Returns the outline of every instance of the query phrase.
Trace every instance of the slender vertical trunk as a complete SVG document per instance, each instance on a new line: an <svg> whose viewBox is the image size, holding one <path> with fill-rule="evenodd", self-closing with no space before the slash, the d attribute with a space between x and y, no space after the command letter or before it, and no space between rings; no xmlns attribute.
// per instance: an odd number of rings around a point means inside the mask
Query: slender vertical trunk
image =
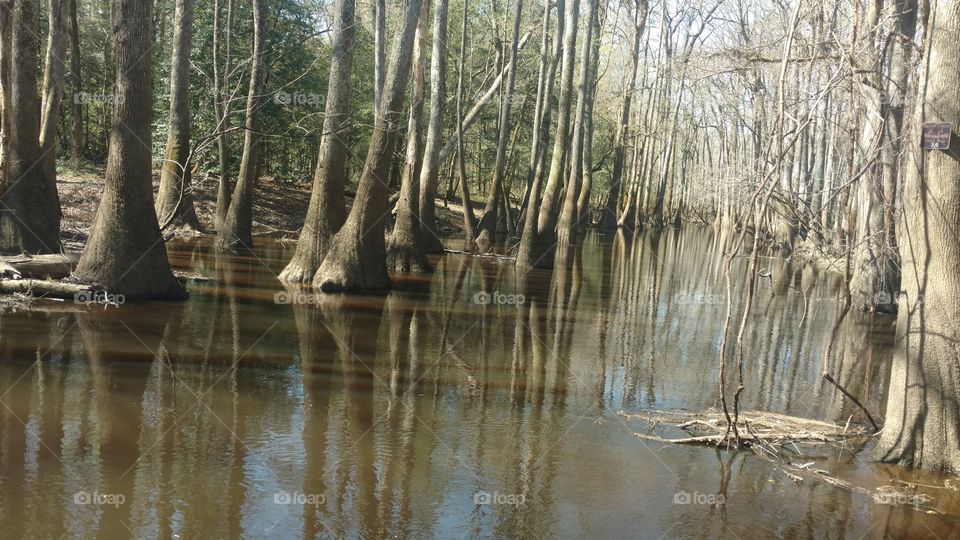
<svg viewBox="0 0 960 540"><path fill-rule="evenodd" d="M443 253L443 246L437 230L435 204L440 164L436 160L440 150L446 94L446 47L448 24L448 0L437 0L433 20L433 34L430 76L430 114L420 179L419 208L424 249L426 253Z"/></svg>
<svg viewBox="0 0 960 540"><path fill-rule="evenodd" d="M459 178L459 187L463 212L464 229L467 249L471 249L475 235L476 224L473 212L466 171L466 161L463 137L465 127L463 119L464 79L467 37L468 11L469 0L465 0L461 29L461 38L459 54L456 105L456 130L455 137L457 148L457 162Z"/></svg>
<svg viewBox="0 0 960 540"><path fill-rule="evenodd" d="M424 60L427 38L430 4L429 0L423 0L412 56L412 85L407 134L407 146L400 195L397 205L396 222L387 242L386 253L387 269L394 272L430 272L432 267L427 259L423 246L423 235L420 224L419 203L420 183L423 155L421 150L423 145L423 113L425 92L424 69Z"/></svg>
<svg viewBox="0 0 960 540"><path fill-rule="evenodd" d="M191 182L191 148L190 143L191 131L190 108L190 53L192 45L194 13L194 0L176 0L171 72L169 124L164 161L162 165L156 211L162 230L168 226L190 232L201 230L195 210Z"/></svg>
<svg viewBox="0 0 960 540"><path fill-rule="evenodd" d="M396 140L397 125L401 121L404 93L410 69L412 49L422 0L406 0L402 20L391 54L391 60L364 167L351 211L344 225L332 239L330 248L313 281L314 286L326 292L349 291L381 291L389 289L390 281L387 273L384 232L387 213L387 182Z"/></svg>
<svg viewBox="0 0 960 540"><path fill-rule="evenodd" d="M12 0L0 0L0 186L5 185L8 162L8 153L11 105L10 81L12 34L11 28L12 20Z"/></svg>
<svg viewBox="0 0 960 540"><path fill-rule="evenodd" d="M575 214L576 218L574 225L578 233L583 233L590 224L590 202L593 180L593 116L596 94L601 36L601 26L599 14L595 13L594 20L589 83L584 122L583 161L582 172L583 182L577 202Z"/></svg>
<svg viewBox="0 0 960 540"><path fill-rule="evenodd" d="M881 149L885 145L886 119L884 98L881 92L886 47L879 43L879 28L883 0L873 0L869 3L858 45L857 67L860 72L858 88L863 98L861 117L863 121L857 156L859 167L865 170L859 181L852 207L854 240L851 246L852 272L850 287L856 307L863 311L877 311L890 312L895 309L892 296L898 288L899 276L886 236Z"/></svg>
<svg viewBox="0 0 960 540"><path fill-rule="evenodd" d="M216 222L215 226L217 231L223 228L232 195L233 186L230 180L230 140L227 131L231 128L230 115L231 110L230 77L232 69L232 46L233 0L227 0L224 29L220 31L219 27L221 15L221 0L215 0L213 39L213 74L214 96L213 103L215 115L218 122L216 127L217 133L216 137L219 166L218 185L215 212ZM219 67L220 48L219 41L222 32L224 41L223 52L224 62L222 71Z"/></svg>
<svg viewBox="0 0 960 540"><path fill-rule="evenodd" d="M347 173L349 122L351 89L350 78L352 69L355 34L355 0L337 0L332 56L325 107L324 123L308 211L293 257L279 277L283 281L308 283L312 280L329 246L330 240L343 224L346 217L345 188Z"/></svg>
<svg viewBox="0 0 960 540"><path fill-rule="evenodd" d="M114 19L113 30L116 64L115 106L103 194L90 235L75 272L78 279L96 284L112 293L125 295L127 299L185 299L187 295L171 270L157 220L153 210L151 155L151 147L141 142L150 140L151 128L153 71L152 64L143 60L153 48L152 23L153 3L139 0L113 0L112 5Z"/></svg>
<svg viewBox="0 0 960 540"><path fill-rule="evenodd" d="M512 105L517 69L510 69L507 85L502 97L498 139L495 156L494 174L491 181L488 195L483 215L480 220L476 242L480 251L484 252L489 250L493 243L498 222L498 215L497 211L502 194L504 177L506 172L507 147L510 135ZM510 59L510 65L517 66L518 44L523 4L523 0L518 0L516 14L514 20Z"/></svg>
<svg viewBox="0 0 960 540"><path fill-rule="evenodd" d="M520 268L541 267L548 267L552 265L553 239L555 235L555 227L560 178L563 173L566 154L569 142L567 137L570 121L570 107L573 85L575 52L577 32L577 21L579 13L579 0L565 0L564 10L563 51L561 64L560 97L558 105L557 127L549 173L538 211L533 211L539 191L539 183L536 177L532 188L516 263Z"/></svg>
<svg viewBox="0 0 960 540"><path fill-rule="evenodd" d="M563 203L556 229L557 241L558 245L568 245L575 242L575 225L578 219L576 215L577 203L582 182L584 135L590 88L592 82L591 69L592 38L596 11L596 0L586 0L585 23L586 21L585 35L580 62L580 80L578 84L578 95L573 133L571 137L572 145L570 161L568 166L569 174L563 199Z"/></svg>
<svg viewBox="0 0 960 540"><path fill-rule="evenodd" d="M620 202L620 194L629 136L629 124L632 105L635 97L641 45L648 9L647 0L636 0L634 7L634 36L631 69L620 112L620 116L615 137L613 169L606 203L601 215L599 225L601 231L609 232L615 229L617 221L617 212Z"/></svg>
<svg viewBox="0 0 960 540"><path fill-rule="evenodd" d="M550 55L550 28L553 5L551 2L544 2L544 8L542 18L542 31L536 101L534 110L533 125L531 140L531 148L524 195L520 207L520 219L522 219L529 200L535 174L539 165L542 161L541 157L546 137L542 132L542 127L545 117L548 118L550 107L550 96L546 95L547 78L551 70L555 68L556 63L551 61L558 58Z"/></svg>
<svg viewBox="0 0 960 540"><path fill-rule="evenodd" d="M79 97L82 91L82 77L80 51L80 41L77 11L77 0L69 0L70 20L70 76L73 93L71 116L71 155L74 160L82 160L85 154L85 132L83 120L83 113Z"/></svg>
<svg viewBox="0 0 960 540"><path fill-rule="evenodd" d="M563 175L570 144L569 132L575 67L575 59L579 14L579 0L567 0L565 17L564 48L561 70L560 98L558 106L557 128L554 137L554 145L549 174L541 203L538 219L538 234L541 238L539 242L549 249L555 234L556 221L559 210L559 197L561 189L561 179ZM543 263L549 262L544 258Z"/></svg>
<svg viewBox="0 0 960 540"><path fill-rule="evenodd" d="M252 0L253 22L253 46L249 87L246 106L245 134L243 151L238 179L223 226L217 233L217 249L238 252L248 251L252 249L252 205L257 173L261 142L261 136L259 132L259 107L264 81L263 57L264 37L264 15L263 0Z"/></svg>
<svg viewBox="0 0 960 540"><path fill-rule="evenodd" d="M59 117L59 107L63 95L65 78L65 65L67 46L67 19L70 0L48 0L49 21L42 89L40 128L40 145L44 175L56 186L57 124ZM59 196L57 202L59 210Z"/></svg>
<svg viewBox="0 0 960 540"><path fill-rule="evenodd" d="M384 65L385 61L386 37L385 33L386 23L386 5L385 0L373 0L374 4L374 99L374 108L379 108L382 97L386 65Z"/></svg>

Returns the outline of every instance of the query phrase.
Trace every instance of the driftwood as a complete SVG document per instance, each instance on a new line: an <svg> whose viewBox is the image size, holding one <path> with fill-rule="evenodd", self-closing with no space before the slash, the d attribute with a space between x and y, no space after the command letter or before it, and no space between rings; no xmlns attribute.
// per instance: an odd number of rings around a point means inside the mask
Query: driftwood
<svg viewBox="0 0 960 540"><path fill-rule="evenodd" d="M744 411L739 414L738 424L739 442L735 436L733 430L728 428L725 416L721 410L711 409L703 412L681 411L651 411L636 413L618 412L623 417L646 421L651 427L670 426L682 430L686 437L668 438L649 433L634 433L638 438L673 444L717 445L732 448L748 448L757 446L770 451L773 445L802 444L815 444L865 442L872 433L858 424L843 425L763 411Z"/></svg>
<svg viewBox="0 0 960 540"><path fill-rule="evenodd" d="M82 299L93 294L93 289L90 285L57 281L32 279L0 279L0 293L12 294L16 293L39 297L48 297L64 299Z"/></svg>
<svg viewBox="0 0 960 540"><path fill-rule="evenodd" d="M69 255L56 254L48 255L21 255L0 257L0 277L7 279L34 278L40 279L45 278L59 279L70 275L76 263L76 258Z"/></svg>

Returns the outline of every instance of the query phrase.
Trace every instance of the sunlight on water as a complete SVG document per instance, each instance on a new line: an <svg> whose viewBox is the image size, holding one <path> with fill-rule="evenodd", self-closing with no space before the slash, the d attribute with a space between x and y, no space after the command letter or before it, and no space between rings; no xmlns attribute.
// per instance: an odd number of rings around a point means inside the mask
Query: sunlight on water
<svg viewBox="0 0 960 540"><path fill-rule="evenodd" d="M632 436L645 427L616 413L652 408L704 409L716 405L718 359L727 299L713 234L691 229L633 238L589 236L583 245L559 256L555 268L518 280L510 261L452 255L438 259L434 276L404 279L388 297L315 295L310 289L284 288L274 277L288 259L291 247L278 244L261 249L255 258L216 257L205 243L182 243L171 248L174 266L216 281L194 281L188 303L95 307L51 303L39 311L0 314L0 529L3 537L269 537L734 537L872 535L923 529L943 537L955 534L960 505L951 492L938 494L939 516L807 480L798 485L762 459L705 448L665 447ZM744 407L842 422L857 414L853 405L819 382L822 359L838 309L838 281L773 259L763 259L764 269L747 337ZM893 330L889 321L875 327L845 322L835 345L830 373L875 411L882 411ZM902 478L922 482L922 475L870 463L868 450L816 458L798 456L868 489Z"/></svg>

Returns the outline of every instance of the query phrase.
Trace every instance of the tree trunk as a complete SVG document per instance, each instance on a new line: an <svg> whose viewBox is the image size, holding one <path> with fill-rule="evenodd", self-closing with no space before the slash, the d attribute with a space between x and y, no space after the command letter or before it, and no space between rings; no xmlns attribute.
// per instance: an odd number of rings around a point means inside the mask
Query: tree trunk
<svg viewBox="0 0 960 540"><path fill-rule="evenodd" d="M332 56L326 100L324 124L309 207L304 225L299 237L294 255L280 276L282 281L307 283L312 280L329 246L330 240L343 224L346 217L345 195L346 169L348 154L348 142L351 87L350 83L355 35L355 0L337 0Z"/></svg>
<svg viewBox="0 0 960 540"><path fill-rule="evenodd" d="M67 19L70 0L49 0L48 7L49 15L48 36L43 78L40 125L40 148L42 155L42 165L45 177L56 186L57 124L59 117L59 108L64 88L66 48ZM59 196L56 201L59 210Z"/></svg>
<svg viewBox="0 0 960 540"><path fill-rule="evenodd" d="M587 9L585 15L586 22L585 35L580 62L580 80L578 84L578 97L575 114L575 123L571 139L573 143L569 166L569 173L560 216L556 227L557 243L561 245L569 245L575 241L575 226L578 219L576 214L579 192L581 188L582 179L585 133L585 128L590 88L592 82L591 71L592 36L596 14L596 0L586 0Z"/></svg>
<svg viewBox="0 0 960 540"><path fill-rule="evenodd" d="M858 168L864 169L855 193L853 219L855 234L852 246L852 275L850 285L855 306L862 311L875 311L890 312L894 311L893 294L899 287L899 277L895 262L897 257L887 249L891 247L885 237L885 212L881 150L889 141L885 140L886 124L886 106L882 92L882 79L886 48L878 42L878 26L881 16L882 0L872 0L862 29L863 33L858 49L862 51L857 63L860 74L858 87L863 100L861 117L863 124L858 149Z"/></svg>
<svg viewBox="0 0 960 540"><path fill-rule="evenodd" d="M261 142L261 136L259 132L259 110L264 78L263 60L264 34L264 17L263 0L252 0L253 22L253 48L249 86L246 108L245 133L244 144L238 180L222 227L217 233L217 249L235 252L245 252L252 249L252 203L256 180Z"/></svg>
<svg viewBox="0 0 960 540"><path fill-rule="evenodd" d="M422 3L413 51L411 100L407 133L407 149L395 224L387 243L386 259L388 270L395 272L430 272L432 268L426 256L423 245L423 234L420 224L419 203L420 183L422 164L423 129L424 83L424 59L427 40L429 9L429 0Z"/></svg>
<svg viewBox="0 0 960 540"><path fill-rule="evenodd" d="M190 55L192 44L194 13L194 0L176 0L171 74L169 124L164 161L162 165L156 212L162 228L167 226L187 232L200 231L200 224L195 211L191 182L190 159L191 116L190 109Z"/></svg>
<svg viewBox="0 0 960 540"><path fill-rule="evenodd" d="M904 226L900 228L900 248L903 276L896 345L890 378L885 423L877 448L877 455L882 461L957 474L960 470L960 363L956 346L960 338L960 253L956 232L960 226L960 153L955 132L950 151L920 150L918 133L914 130L907 146L912 148L906 170L903 198ZM940 0L932 2L915 116L917 127L923 122L947 122L956 128L960 123L960 72L955 68L960 52L960 3Z"/></svg>
<svg viewBox="0 0 960 540"><path fill-rule="evenodd" d="M153 209L151 171L151 147L142 141L150 141L151 130L153 69L151 63L145 61L153 47L152 26L153 3L139 0L114 0L112 5L116 68L115 101L104 189L90 237L78 263L76 275L80 280L94 284L111 293L122 294L129 300L144 299L183 300L187 294L172 273L158 224Z"/></svg>
<svg viewBox="0 0 960 540"><path fill-rule="evenodd" d="M443 245L437 229L435 205L440 163L435 163L440 149L442 133L444 108L446 97L446 45L448 25L448 0L437 0L433 21L433 37L431 57L431 70L430 79L431 89L430 114L426 142L420 179L419 208L424 249L426 253L443 253Z"/></svg>
<svg viewBox="0 0 960 540"><path fill-rule="evenodd" d="M385 60L386 38L385 30L386 28L386 5L385 0L374 0L374 6L374 104L375 110L380 108L385 77Z"/></svg>
<svg viewBox="0 0 960 540"><path fill-rule="evenodd" d="M82 77L80 53L80 40L77 13L77 0L67 0L69 4L70 28L70 57L71 63L70 76L73 92L71 115L71 155L74 160L82 160L85 154L85 131L83 121L83 112L79 97L82 90Z"/></svg>
<svg viewBox="0 0 960 540"><path fill-rule="evenodd" d="M512 104L514 92L517 69L510 69L506 91L502 94L501 113L498 138L495 156L494 174L490 184L487 200L478 228L476 242L477 246L481 252L486 252L491 248L494 241L498 220L498 215L497 211L502 194L504 178L506 172L507 148L510 136ZM518 0L516 13L513 28L513 37L511 46L510 65L517 66L518 54L518 44L523 4L523 0Z"/></svg>
<svg viewBox="0 0 960 540"><path fill-rule="evenodd" d="M10 77L11 73L12 23L12 0L0 0L0 186L5 185L5 180L9 164L8 160L11 98Z"/></svg>
<svg viewBox="0 0 960 540"><path fill-rule="evenodd" d="M329 249L313 281L314 286L326 292L349 291L383 291L391 288L386 266L384 230L388 211L387 204L388 180L396 138L397 125L402 119L402 105L411 62L411 53L422 0L406 0L403 17L391 55L391 60L364 167L352 208L345 224L334 236Z"/></svg>
<svg viewBox="0 0 960 540"><path fill-rule="evenodd" d="M565 21L566 25L563 35L563 59L560 69L560 102L557 108L557 129L554 135L553 156L550 162L550 174L547 178L547 184L543 192L543 199L540 203L540 213L537 224L538 243L546 250L554 250L553 241L556 237L557 216L560 210L560 184L571 143L569 138L571 103L573 99L573 75L576 70L577 24L580 14L580 0L567 0ZM541 257L541 262L549 266L549 257Z"/></svg>
<svg viewBox="0 0 960 540"><path fill-rule="evenodd" d="M464 90L464 75L466 55L468 19L467 7L470 0L465 0L461 29L461 38L459 54L457 91L456 100L456 128L455 139L457 146L457 163L459 179L459 188L462 206L466 249L472 249L473 241L475 237L476 223L473 213L472 204L466 173L466 161L463 137L464 131L463 112Z"/></svg>
<svg viewBox="0 0 960 540"><path fill-rule="evenodd" d="M554 145L549 174L540 207L536 237L532 239L538 247L536 257L523 257L530 262L537 261L540 266L552 266L551 252L555 249L556 225L559 208L559 197L561 189L561 182L570 145L569 133L575 64L575 58L579 12L579 0L567 0L566 6L563 53L561 68L560 98L558 106L557 128L554 137Z"/></svg>
<svg viewBox="0 0 960 540"><path fill-rule="evenodd" d="M233 0L227 0L224 36L224 64L222 72L219 67L219 59L220 49L219 45L221 0L215 0L213 40L213 62L214 96L213 103L215 115L218 120L217 131L217 144L219 167L218 186L215 213L217 232L223 228L232 195L233 187L230 181L230 165L229 130L231 125L230 118L230 79L232 60L232 38Z"/></svg>
<svg viewBox="0 0 960 540"><path fill-rule="evenodd" d="M591 223L590 214L590 201L592 189L594 168L593 157L593 116L596 94L601 38L601 30L600 13L595 13L593 19L592 48L588 84L588 93L584 121L583 154L582 176L583 180L579 195L576 203L574 228L578 234L582 234ZM599 5L594 10L601 9Z"/></svg>
<svg viewBox="0 0 960 540"><path fill-rule="evenodd" d="M35 0L13 0L11 7L11 36L9 60L9 103L4 104L9 129L3 128L7 139L7 153L4 157L6 172L0 203L0 251L17 253L24 252L32 254L59 252L60 211L55 179L49 177L42 163L43 152L40 146L40 107L37 90L37 4Z"/></svg>
<svg viewBox="0 0 960 540"><path fill-rule="evenodd" d="M542 261L543 255L538 253L540 246L540 236L538 232L538 226L542 201L540 192L544 179L547 158L546 145L549 135L551 120L551 105L557 65L561 58L566 58L563 51L567 40L559 40L560 34L566 35L565 27L567 14L564 0L557 0L557 37L554 41L553 58L543 86L543 116L540 122L540 132L534 136L540 136L539 155L535 149L530 159L533 167L529 174L531 179L526 201L522 206L523 224L516 262L517 267L526 269L537 265L544 266ZM561 105L564 94L561 94ZM576 7L572 12L576 14ZM570 23L575 25L575 20Z"/></svg>
<svg viewBox="0 0 960 540"><path fill-rule="evenodd" d="M629 124L632 105L635 98L637 76L642 38L648 11L648 5L647 0L637 0L634 9L634 38L632 54L631 74L627 82L627 87L621 107L620 116L614 143L614 156L613 169L605 207L600 218L599 227L601 231L610 232L616 228L623 173L626 160L627 142L629 135Z"/></svg>

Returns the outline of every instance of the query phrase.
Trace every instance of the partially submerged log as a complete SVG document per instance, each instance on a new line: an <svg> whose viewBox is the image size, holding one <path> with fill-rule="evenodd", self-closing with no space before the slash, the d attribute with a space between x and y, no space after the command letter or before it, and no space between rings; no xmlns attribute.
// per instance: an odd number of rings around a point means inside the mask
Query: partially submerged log
<svg viewBox="0 0 960 540"><path fill-rule="evenodd" d="M48 297L84 301L85 298L92 297L94 290L90 285L49 280L27 279L0 279L0 293L12 294L16 293L39 297Z"/></svg>
<svg viewBox="0 0 960 540"><path fill-rule="evenodd" d="M58 279L69 276L75 267L77 260L75 256L60 254L38 255L23 255L0 257L0 277L8 279L34 278L41 279L45 278Z"/></svg>
<svg viewBox="0 0 960 540"><path fill-rule="evenodd" d="M661 426L671 426L682 431L687 436L670 438L650 433L634 433L638 438L673 444L715 445L733 448L747 448L759 445L768 450L772 445L847 443L867 440L871 432L864 427L856 424L837 425L833 423L763 411L741 411L737 423L738 440L732 429L728 429L726 417L722 411L710 409L702 412L682 411L646 411L638 413L627 413L620 410L619 415L627 418L645 420L652 429Z"/></svg>

